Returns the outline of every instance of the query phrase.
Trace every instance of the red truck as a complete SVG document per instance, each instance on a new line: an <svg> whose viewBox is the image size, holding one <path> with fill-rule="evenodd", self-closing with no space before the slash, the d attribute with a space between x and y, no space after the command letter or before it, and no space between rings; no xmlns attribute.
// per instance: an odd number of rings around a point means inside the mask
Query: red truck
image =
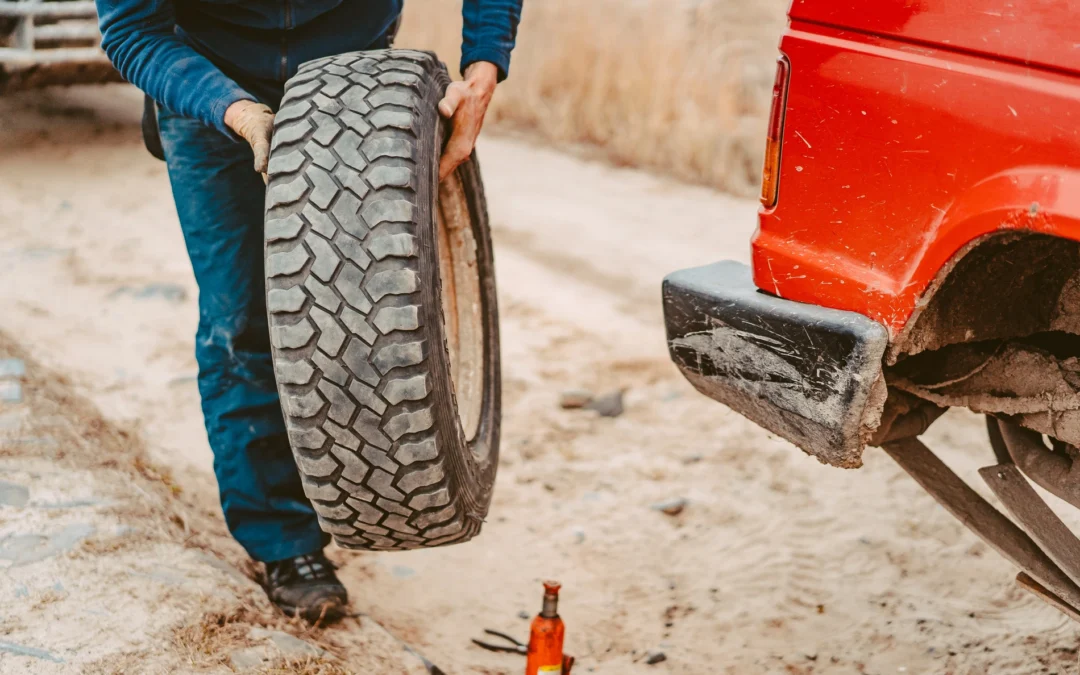
<svg viewBox="0 0 1080 675"><path fill-rule="evenodd" d="M752 240L752 269L731 261L672 273L663 284L670 356L695 387L829 465L858 468L866 445L882 447L946 508L1021 569L1019 583L1080 621L1080 543L1033 489L1028 480L1080 507L1080 462L1072 472L1080 440L1080 59L1080 0L794 0L780 49L767 142L758 231ZM986 415L992 453L980 474L1013 518L1008 518L966 485L917 438L948 407L966 407Z"/></svg>

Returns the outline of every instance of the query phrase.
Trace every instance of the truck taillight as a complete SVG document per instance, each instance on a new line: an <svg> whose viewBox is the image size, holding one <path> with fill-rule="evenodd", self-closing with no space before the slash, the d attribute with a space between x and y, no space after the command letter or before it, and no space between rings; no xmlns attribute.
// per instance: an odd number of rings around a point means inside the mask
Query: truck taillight
<svg viewBox="0 0 1080 675"><path fill-rule="evenodd" d="M783 129L786 110L787 94L790 71L790 62L786 56L781 55L777 62L767 134L767 143L764 164L761 197L762 204L768 208L776 205L778 197Z"/></svg>

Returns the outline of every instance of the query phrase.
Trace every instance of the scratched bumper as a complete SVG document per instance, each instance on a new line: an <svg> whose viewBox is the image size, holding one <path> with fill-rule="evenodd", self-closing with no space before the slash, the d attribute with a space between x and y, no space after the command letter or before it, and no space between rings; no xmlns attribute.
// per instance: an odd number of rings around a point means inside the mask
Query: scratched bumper
<svg viewBox="0 0 1080 675"><path fill-rule="evenodd" d="M762 427L786 439L825 463L849 468L861 465L861 451L878 423L885 395L881 363L888 341L887 329L863 315L785 300L759 291L754 285L749 267L727 260L713 265L674 272L663 281L663 298L668 345L672 360L699 391L739 412Z"/></svg>

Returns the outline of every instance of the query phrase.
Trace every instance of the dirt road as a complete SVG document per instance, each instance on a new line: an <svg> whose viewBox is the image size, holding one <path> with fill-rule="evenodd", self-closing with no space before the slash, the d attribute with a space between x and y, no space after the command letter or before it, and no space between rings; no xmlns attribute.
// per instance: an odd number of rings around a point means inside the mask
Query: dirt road
<svg viewBox="0 0 1080 675"><path fill-rule="evenodd" d="M487 654L468 644L485 626L524 635L538 604L540 578L562 579L569 651L578 656L582 673L1065 673L1077 667L1075 627L1012 585L1013 570L944 513L877 450L868 452L866 468L853 473L825 467L718 405L697 396L667 361L660 318L659 281L668 270L724 258L746 259L756 204L628 171L612 169L507 139L488 138L479 147L493 218L502 319L505 404L502 461L492 513L481 538L465 546L398 554L335 553L358 610L368 613L450 673L516 673L519 657ZM192 352L197 297L162 167L138 144L135 92L115 88L22 96L0 101L0 310L3 326L49 367L63 371L109 418L138 424L155 461L174 467L184 489L213 504L210 456L201 423ZM968 477L991 456L978 418L953 413L929 438ZM615 420L558 408L559 393L581 387L600 393L626 388L626 412ZM686 509L672 517L653 507L671 499L686 499ZM667 661L645 666L646 650L663 651Z"/></svg>

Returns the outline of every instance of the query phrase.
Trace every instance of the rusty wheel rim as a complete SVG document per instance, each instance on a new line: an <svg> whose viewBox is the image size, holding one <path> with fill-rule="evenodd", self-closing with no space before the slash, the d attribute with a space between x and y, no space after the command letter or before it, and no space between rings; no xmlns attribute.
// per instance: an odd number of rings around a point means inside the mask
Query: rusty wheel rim
<svg viewBox="0 0 1080 675"><path fill-rule="evenodd" d="M479 429L483 403L484 363L483 315L480 279L477 265L476 246L467 199L459 176L456 171L439 185L439 198L436 213L440 278L442 283L442 306L447 348L449 353L451 376L455 394L459 419L467 442L473 441Z"/></svg>

